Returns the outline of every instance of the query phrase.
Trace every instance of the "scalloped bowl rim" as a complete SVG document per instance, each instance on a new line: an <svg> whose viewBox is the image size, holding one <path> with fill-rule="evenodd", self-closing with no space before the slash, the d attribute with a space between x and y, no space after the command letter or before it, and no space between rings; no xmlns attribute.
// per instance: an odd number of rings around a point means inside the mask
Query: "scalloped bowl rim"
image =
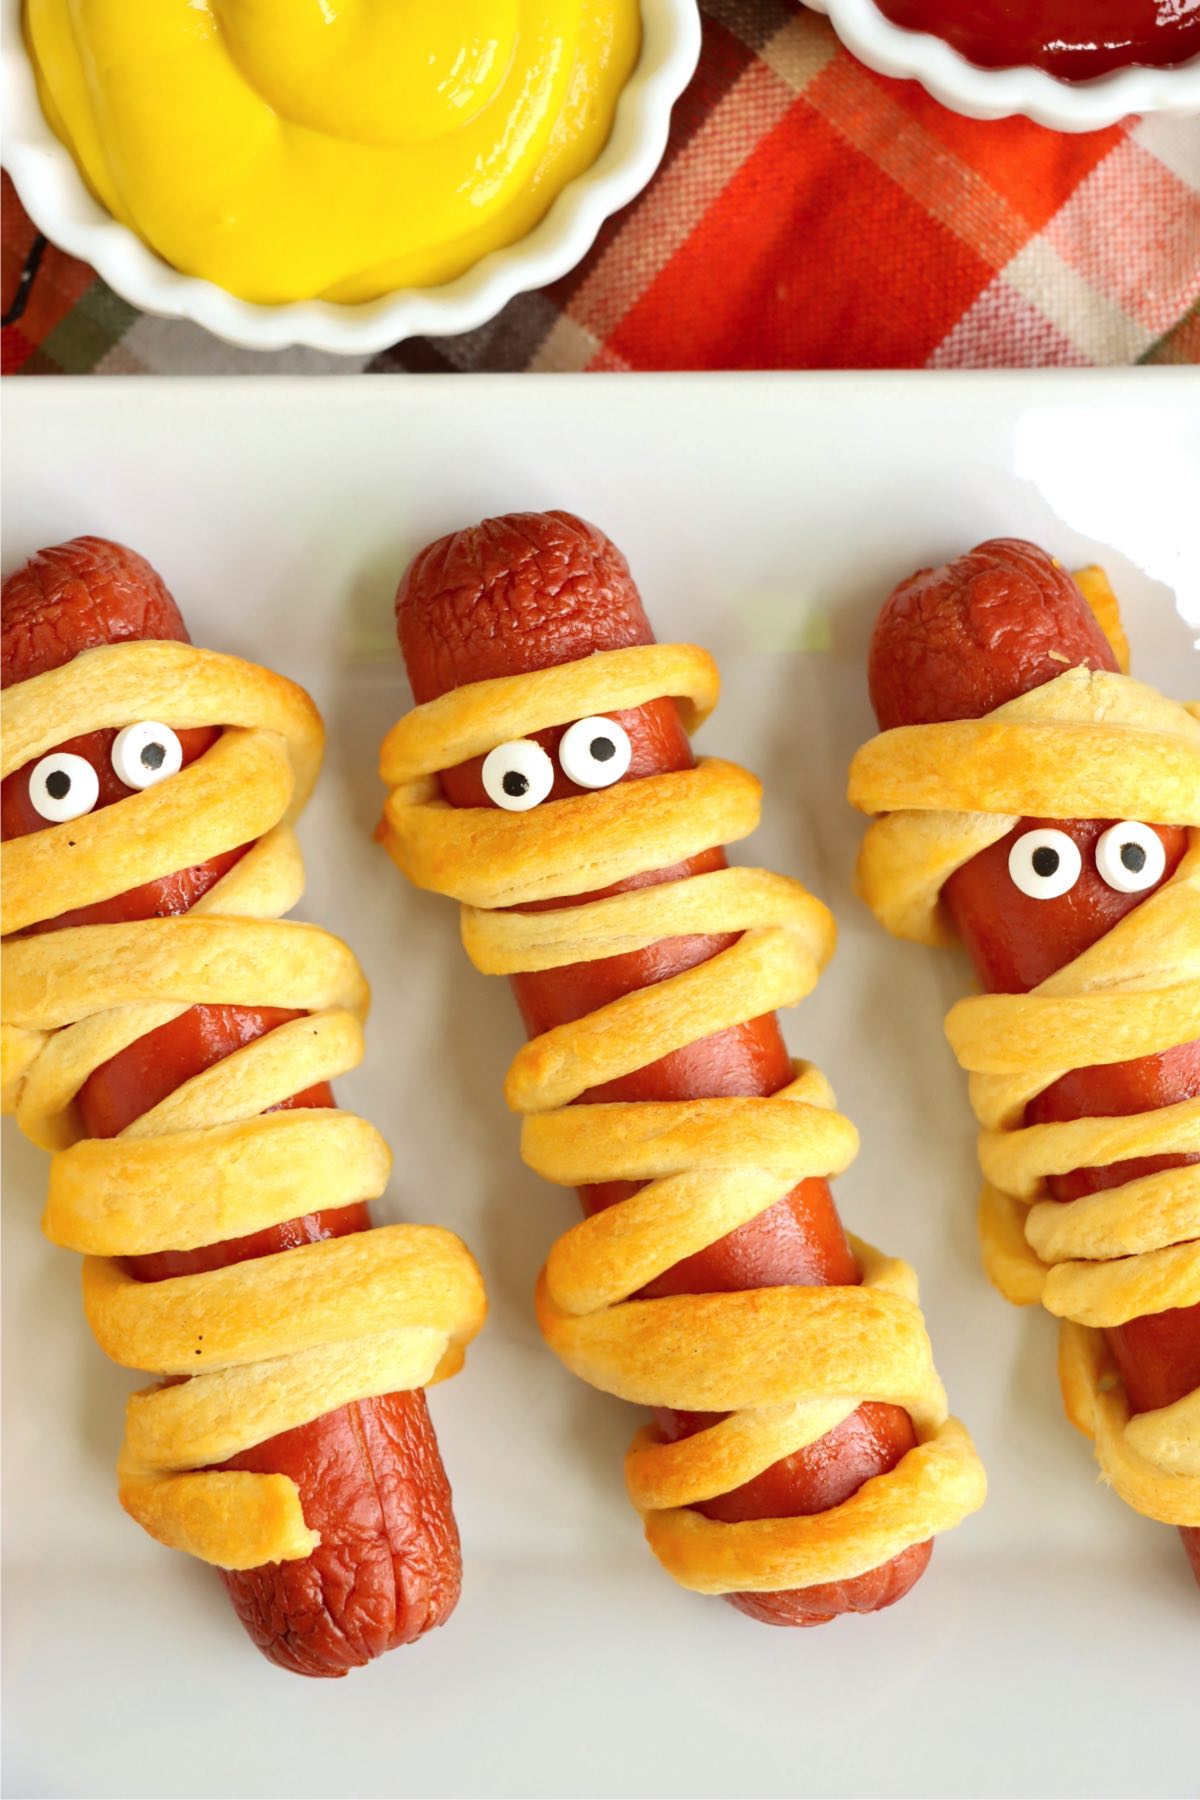
<svg viewBox="0 0 1200 1800"><path fill-rule="evenodd" d="M813 10L827 13L836 33L849 50L877 72L893 77L915 79L948 108L977 118L997 119L1019 113L1048 128L1074 133L1105 128L1132 114L1200 112L1200 55L1173 67L1154 68L1138 66L1117 70L1082 83L1065 82L1032 65L992 70L975 66L944 40L894 24L871 0L805 0Z"/></svg>
<svg viewBox="0 0 1200 1800"><path fill-rule="evenodd" d="M413 335L451 335L474 329L491 319L515 296L558 280L583 260L607 218L631 201L649 183L665 152L672 108L696 69L701 42L698 0L641 0L643 40L640 58L620 97L611 136L594 164L565 186L542 220L516 243L491 252L454 280L439 287L401 289L372 301L346 305L318 300L266 305L240 299L210 281L178 272L99 205L86 188L71 156L44 119L20 26L20 0L3 0L2 95L6 127L0 155L34 224L59 248L91 265L114 292L143 312L192 321L226 341L247 349L274 350L298 345L342 355L372 354Z"/></svg>

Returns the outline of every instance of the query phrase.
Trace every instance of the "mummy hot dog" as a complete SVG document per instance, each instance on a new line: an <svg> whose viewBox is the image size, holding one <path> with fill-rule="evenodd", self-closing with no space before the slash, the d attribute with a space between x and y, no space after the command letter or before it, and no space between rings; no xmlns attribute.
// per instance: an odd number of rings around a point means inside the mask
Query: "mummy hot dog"
<svg viewBox="0 0 1200 1800"><path fill-rule="evenodd" d="M1132 681L1115 598L1097 569L1073 580L1036 546L1002 539L900 585L883 608L871 646L871 694L882 733L856 757L850 796L864 811L883 814L867 834L859 872L865 897L890 930L926 943L960 935L988 994L958 1003L946 1021L952 1046L970 1076L984 1175L980 1225L986 1268L1001 1292L1019 1304L1040 1299L1062 1321L1060 1373L1068 1415L1093 1440L1104 1477L1139 1512L1179 1526L1200 1579L1200 1026L1200 714Z"/></svg>
<svg viewBox="0 0 1200 1800"><path fill-rule="evenodd" d="M683 1586L728 1596L747 1614L773 1624L800 1625L891 1604L922 1574L933 1537L982 1503L983 1474L964 1429L947 1415L909 1269L844 1236L825 1179L851 1161L857 1140L819 1071L788 1061L773 1011L810 991L833 945L831 917L800 885L760 870L726 868L722 845L754 829L760 786L736 765L692 757L689 735L716 703L716 668L699 649L655 643L624 560L603 534L564 513L495 519L431 545L404 575L397 602L400 639L418 706L388 736L381 763L390 792L381 837L410 879L460 900L466 949L481 970L510 975L531 1040L508 1071L507 1099L523 1119L523 1156L549 1180L580 1188L586 1218L554 1246L537 1290L538 1319L552 1348L585 1381L656 1409L656 1423L633 1441L626 1480L657 1556Z"/></svg>
<svg viewBox="0 0 1200 1800"><path fill-rule="evenodd" d="M248 1632L273 1662L307 1675L335 1676L443 1622L457 1602L461 1564L449 1492L421 1387L455 1372L485 1310L478 1272L459 1240L434 1228L371 1225L366 1201L382 1193L391 1157L373 1126L336 1108L327 1082L360 1062L367 986L347 947L318 928L278 919L299 899L304 874L289 823L305 803L320 765L322 726L305 693L265 669L192 647L173 601L149 565L119 545L84 538L37 555L3 586L3 1099L29 1136L53 1152L45 1228L54 1241L85 1253L84 1307L103 1348L119 1362L167 1377L130 1400L119 1470L121 1503L154 1537L217 1565Z"/></svg>

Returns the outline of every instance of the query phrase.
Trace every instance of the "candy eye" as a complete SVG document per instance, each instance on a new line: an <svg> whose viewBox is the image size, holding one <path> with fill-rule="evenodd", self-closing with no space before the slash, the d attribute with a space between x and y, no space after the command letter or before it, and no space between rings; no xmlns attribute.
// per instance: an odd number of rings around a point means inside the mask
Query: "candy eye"
<svg viewBox="0 0 1200 1800"><path fill-rule="evenodd" d="M490 799L498 806L509 811L520 812L532 809L547 797L553 785L554 769L550 756L536 741L522 739L499 745L488 754L482 766L483 784Z"/></svg>
<svg viewBox="0 0 1200 1800"><path fill-rule="evenodd" d="M561 767L571 782L589 789L599 789L615 784L629 769L632 752L630 739L622 726L612 719L596 716L580 720L571 725L561 739L558 752Z"/></svg>
<svg viewBox="0 0 1200 1800"><path fill-rule="evenodd" d="M1107 828L1096 844L1096 865L1101 878L1110 888L1122 893L1143 892L1155 886L1161 880L1166 864L1165 849L1159 836L1146 824L1135 821L1124 821Z"/></svg>
<svg viewBox="0 0 1200 1800"><path fill-rule="evenodd" d="M1072 837L1057 829L1041 828L1023 833L1012 846L1008 861L1009 873L1016 887L1027 896L1039 900L1053 899L1068 893L1074 886L1082 871L1082 856Z"/></svg>
<svg viewBox="0 0 1200 1800"><path fill-rule="evenodd" d="M36 765L29 780L29 796L34 809L42 818L55 823L72 820L91 811L99 797L99 782L96 770L85 758L72 753L58 752L42 758Z"/></svg>
<svg viewBox="0 0 1200 1800"><path fill-rule="evenodd" d="M129 725L119 732L112 746L111 758L114 771L122 784L135 789L144 789L179 772L182 765L182 749L179 738L170 727L150 720Z"/></svg>

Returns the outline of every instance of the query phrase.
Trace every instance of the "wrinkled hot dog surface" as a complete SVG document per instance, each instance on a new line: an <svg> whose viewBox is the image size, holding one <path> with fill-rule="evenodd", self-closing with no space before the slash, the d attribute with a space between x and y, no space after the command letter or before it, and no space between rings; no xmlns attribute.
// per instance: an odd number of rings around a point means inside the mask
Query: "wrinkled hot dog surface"
<svg viewBox="0 0 1200 1800"><path fill-rule="evenodd" d="M655 641L624 557L601 533L566 512L509 515L442 539L421 553L406 572L397 597L398 631L417 702L470 682L542 668L608 650ZM666 1272L644 1291L648 1295L725 1291L775 1285L852 1284L860 1278L826 1182L812 1178L751 1222ZM869 1478L891 1469L915 1442L908 1414L894 1407L867 1403L832 1433L698 1510L723 1521L821 1512L849 1497ZM789 1081L793 1072L773 1014L699 1041L580 1097L582 1102L770 1094ZM531 1036L708 959L734 939L696 936L661 942L638 952L513 979L512 985ZM925 1542L851 1581L795 1591L729 1596L742 1611L773 1625L814 1625L845 1611L875 1611L902 1597L926 1568L932 1545ZM692 753L674 701L660 701L615 715L630 736L633 754L626 780L693 766ZM457 806L488 805L477 758L442 775L444 795ZM641 886L725 866L724 853L716 851L620 886ZM581 1191L584 1210L593 1213L634 1193L641 1183L609 1183ZM710 1415L659 1412L658 1429L669 1439L686 1436L713 1420ZM553 799L581 791L562 774L554 757L565 726L535 734L556 764Z"/></svg>
<svg viewBox="0 0 1200 1800"><path fill-rule="evenodd" d="M222 1467L286 1474L296 1481L306 1522L322 1539L310 1558L221 1574L236 1610L254 1641L273 1662L302 1674L336 1677L446 1620L457 1599L462 1571L450 1492L423 1394L417 1390L350 1405L256 1446ZM40 553L9 579L3 590L2 672L5 686L62 665L86 649L134 638L189 639L175 603L150 565L123 546L85 537ZM296 1015L281 1008L194 1007L138 1041L92 1073L77 1101L85 1131L96 1138L114 1135L199 1071ZM370 1227L369 1209L359 1204L301 1218L221 1244L129 1260L139 1279L153 1280L205 1270ZM38 929L185 913L238 858L239 850L46 923ZM110 805L130 792L113 772L110 753L115 731L86 734L61 747L88 758L100 778L99 806ZM31 805L26 767L5 780L0 800L4 838L44 828L46 822ZM219 734L207 729L179 732L186 764L200 755ZM333 1106L327 1083L286 1101L285 1105Z"/></svg>
<svg viewBox="0 0 1200 1800"><path fill-rule="evenodd" d="M881 729L981 715L1078 665L1116 671L1116 657L1083 596L1064 569L1031 543L995 539L941 569L922 571L898 587L883 608L872 639L869 668L871 697ZM949 878L943 892L946 904L983 985L994 992L1025 992L1077 957L1153 892L1117 893L1102 880L1095 865L1095 842L1112 821L1027 819ZM1093 1116L1135 1114L1200 1094L1200 1043L1194 1042L1148 1058L1069 1072L1034 1099L1025 1113L1029 1124ZM1170 1404L1200 1384L1200 1305L1138 1318L1106 1334L1134 1412ZM1021 833L1047 824L1069 833L1081 850L1083 870L1071 892L1049 901L1024 895L1008 876L1008 850ZM1051 1195L1062 1202L1198 1158L1178 1155L1136 1159L1050 1178ZM1181 827L1155 827L1167 853L1163 882L1174 872L1187 845ZM1183 1534L1200 1577L1200 1532Z"/></svg>

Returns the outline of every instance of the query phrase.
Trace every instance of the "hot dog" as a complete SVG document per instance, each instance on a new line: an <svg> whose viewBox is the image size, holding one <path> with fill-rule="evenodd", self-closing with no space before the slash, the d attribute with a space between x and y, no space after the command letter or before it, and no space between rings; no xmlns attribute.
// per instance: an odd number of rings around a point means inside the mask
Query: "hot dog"
<svg viewBox="0 0 1200 1800"><path fill-rule="evenodd" d="M1041 549L1018 540L993 540L938 570L924 570L899 586L883 606L871 641L869 675L872 702L881 730L978 718L1079 668L1116 674L1121 666L1116 650L1074 580ZM1156 821L1152 829L1162 848L1132 891L1121 891L1102 875L1100 844L1117 820L1027 816L948 875L941 892L945 910L985 989L1000 994L1025 994L1072 963L1172 880L1187 849L1188 834L1181 824ZM1032 1095L1023 1122L1035 1127L1065 1120L1138 1116L1200 1095L1200 1041L1169 1043L1153 1055L1075 1068ZM1106 1342L1133 1416L1171 1406L1200 1388L1200 1305L1187 1303L1108 1326ZM1116 1162L1049 1173L1044 1190L1055 1202L1067 1203L1200 1160L1200 1154L1128 1156ZM1079 874L1066 891L1042 898L1035 879L1020 887L1009 866L1029 832L1064 834L1079 849ZM1200 1531L1184 1526L1184 1544L1200 1581ZM1045 848L1056 859L1053 838Z"/></svg>
<svg viewBox="0 0 1200 1800"><path fill-rule="evenodd" d="M565 512L499 517L441 540L417 556L400 583L396 605L400 642L418 709L470 684L488 683L655 641L625 559L601 532ZM861 1273L824 1178L805 1178L779 1201L642 1285L637 1298L665 1302L668 1297L859 1282ZM825 1513L901 1462L917 1443L909 1414L897 1405L867 1402L825 1435L703 1501L696 1510L715 1522L775 1520ZM583 1106L778 1094L793 1074L775 1016L769 1012L647 1058L636 1071L594 1084L576 1096ZM709 962L736 942L737 933L682 933L630 951L514 975L511 983L531 1040ZM903 1597L926 1569L933 1545L927 1538L849 1579L774 1591L726 1592L733 1606L759 1621L780 1626L818 1625L841 1613L877 1611ZM635 707L605 711L629 740L629 782L697 767L675 699L655 698ZM553 903L561 908L725 870L725 853L717 847ZM454 808L492 808L484 757L478 754L439 771L440 792ZM527 734L551 758L546 799L567 800L609 780L574 781L563 769L568 729L561 724ZM675 1444L715 1424L722 1414L656 1407L656 1441ZM638 1193L644 1182L606 1180L579 1187L583 1211L591 1219ZM551 902L530 902L519 910L542 912Z"/></svg>
<svg viewBox="0 0 1200 1800"><path fill-rule="evenodd" d="M303 1675L335 1678L400 1644L412 1642L448 1618L458 1599L462 1565L450 1491L423 1392L418 1389L359 1400L256 1444L215 1467L288 1476L297 1485L305 1523L321 1540L308 1557L220 1572L231 1599L251 1638L272 1662ZM138 640L190 641L177 607L156 573L141 557L117 544L86 537L40 553L10 578L3 588L3 686L12 688L100 646ZM202 1004L182 1012L95 1068L75 1101L83 1136L111 1139L205 1068L304 1014L294 1009ZM163 1250L126 1261L139 1281L149 1283L209 1271L369 1229L368 1206L358 1201L196 1248ZM102 901L36 923L33 932L187 913L252 847L247 844ZM98 808L116 804L132 792L113 768L114 729L77 736L58 747L87 761L99 779ZM2 782L4 840L46 829L46 818L32 802L29 763ZM189 766L218 740L218 728L180 730L181 767ZM270 1110L334 1108L329 1082L317 1082Z"/></svg>

